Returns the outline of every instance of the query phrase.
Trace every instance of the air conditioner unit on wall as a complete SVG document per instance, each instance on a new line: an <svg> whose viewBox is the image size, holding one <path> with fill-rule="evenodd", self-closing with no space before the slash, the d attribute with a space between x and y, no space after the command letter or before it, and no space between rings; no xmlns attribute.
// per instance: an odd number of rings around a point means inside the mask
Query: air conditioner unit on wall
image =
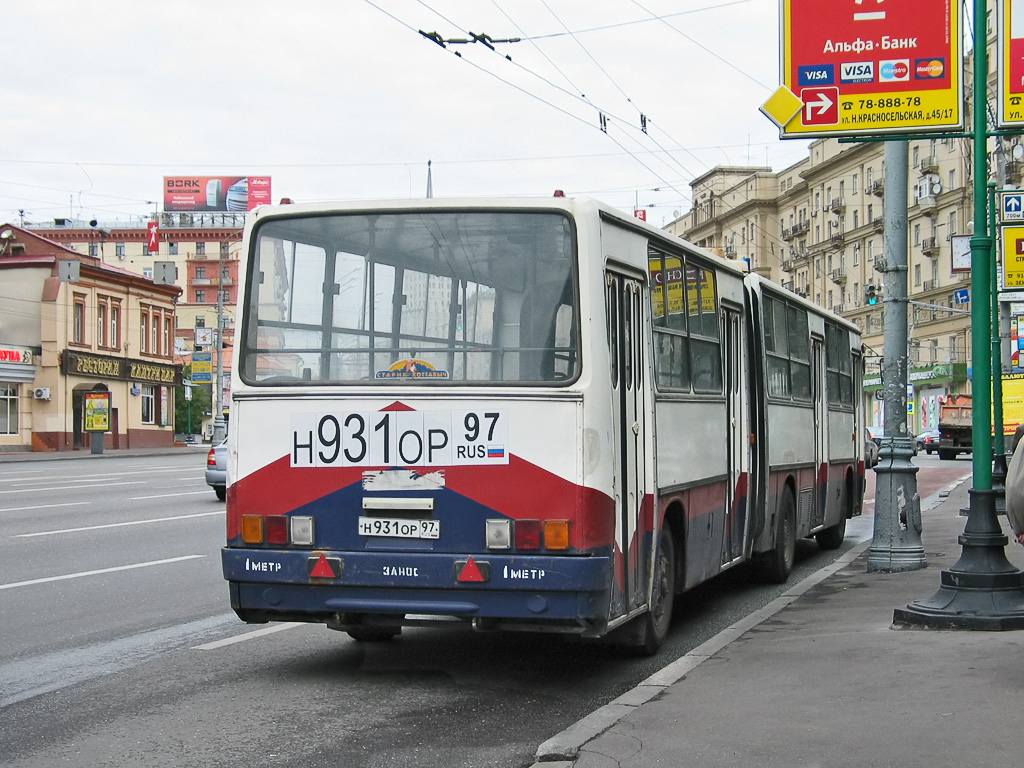
<svg viewBox="0 0 1024 768"><path fill-rule="evenodd" d="M51 392L50 388L34 388L32 391L32 397L35 399L45 400L49 401L51 398Z"/></svg>

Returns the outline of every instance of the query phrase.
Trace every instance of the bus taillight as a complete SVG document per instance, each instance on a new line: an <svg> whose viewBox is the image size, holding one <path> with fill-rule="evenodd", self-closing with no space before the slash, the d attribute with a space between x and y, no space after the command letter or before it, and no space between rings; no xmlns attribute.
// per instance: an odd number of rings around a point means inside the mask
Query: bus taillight
<svg viewBox="0 0 1024 768"><path fill-rule="evenodd" d="M242 515L241 522L242 543L247 544L259 544L312 546L314 541L314 526L312 517L302 516L276 516Z"/></svg>
<svg viewBox="0 0 1024 768"><path fill-rule="evenodd" d="M567 550L569 546L569 522L565 520L522 520L512 521L505 519L492 519L486 521L486 545L488 549L510 549L514 541L515 549L526 550L543 549L554 550Z"/></svg>

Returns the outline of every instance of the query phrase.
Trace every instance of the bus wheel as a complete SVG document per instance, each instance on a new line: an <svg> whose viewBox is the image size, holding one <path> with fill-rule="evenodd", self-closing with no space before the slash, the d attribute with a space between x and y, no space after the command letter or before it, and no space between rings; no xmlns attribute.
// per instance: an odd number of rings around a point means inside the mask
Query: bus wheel
<svg viewBox="0 0 1024 768"><path fill-rule="evenodd" d="M766 581L780 584L786 581L792 569L795 557L795 504L791 491L785 490L780 503L776 526L775 544L772 550L763 554L761 558L761 570Z"/></svg>
<svg viewBox="0 0 1024 768"><path fill-rule="evenodd" d="M817 542L820 548L824 550L834 550L839 548L843 543L845 536L850 504L849 485L844 488L844 499L840 521L834 526L830 527L818 532L815 536Z"/></svg>
<svg viewBox="0 0 1024 768"><path fill-rule="evenodd" d="M351 629L346 633L357 642L380 642L389 640L401 633L401 627L365 627L367 628Z"/></svg>
<svg viewBox="0 0 1024 768"><path fill-rule="evenodd" d="M645 616L641 647L642 653L649 656L656 654L667 636L671 620L675 595L675 576L676 568L674 546L671 529L667 526L662 528L659 541L650 609Z"/></svg>

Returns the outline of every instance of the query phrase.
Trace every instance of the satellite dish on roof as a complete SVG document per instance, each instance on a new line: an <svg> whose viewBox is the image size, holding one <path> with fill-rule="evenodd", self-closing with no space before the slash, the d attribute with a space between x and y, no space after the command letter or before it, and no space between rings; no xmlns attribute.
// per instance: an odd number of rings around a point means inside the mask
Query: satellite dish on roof
<svg viewBox="0 0 1024 768"><path fill-rule="evenodd" d="M1024 159L1024 146L1019 143L1015 143L1012 147L1011 153L1014 160L1018 160Z"/></svg>
<svg viewBox="0 0 1024 768"><path fill-rule="evenodd" d="M931 193L936 196L942 192L942 186L940 182L936 182L931 185Z"/></svg>

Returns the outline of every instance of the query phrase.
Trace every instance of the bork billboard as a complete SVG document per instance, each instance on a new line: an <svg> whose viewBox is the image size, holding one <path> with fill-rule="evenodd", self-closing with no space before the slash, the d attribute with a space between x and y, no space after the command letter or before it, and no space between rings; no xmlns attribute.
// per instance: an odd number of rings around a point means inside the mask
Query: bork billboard
<svg viewBox="0 0 1024 768"><path fill-rule="evenodd" d="M245 212L258 205L271 203L271 181L269 176L230 177L224 176L164 176L164 210L170 212Z"/></svg>

